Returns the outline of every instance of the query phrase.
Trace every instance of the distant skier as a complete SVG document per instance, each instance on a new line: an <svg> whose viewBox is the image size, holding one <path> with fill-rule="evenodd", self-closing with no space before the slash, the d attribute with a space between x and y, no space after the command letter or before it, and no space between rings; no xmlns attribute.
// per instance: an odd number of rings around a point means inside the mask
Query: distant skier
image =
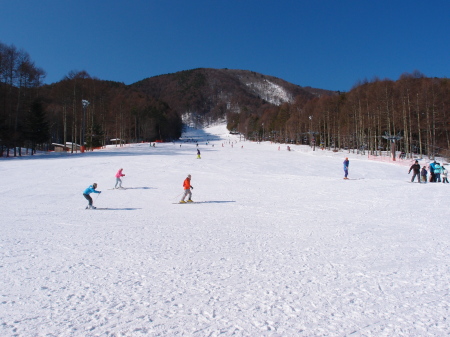
<svg viewBox="0 0 450 337"><path fill-rule="evenodd" d="M436 163L434 167L435 182L441 182L441 168L440 163Z"/></svg>
<svg viewBox="0 0 450 337"><path fill-rule="evenodd" d="M410 174L412 170L413 172L413 176L411 180L411 182L414 182L415 177L417 176L418 183L420 183L420 166L417 160L416 160L414 164L410 167L408 174Z"/></svg>
<svg viewBox="0 0 450 337"><path fill-rule="evenodd" d="M349 179L348 176L349 161L350 160L346 157L343 163L343 167L344 171L345 174L344 179L348 180Z"/></svg>
<svg viewBox="0 0 450 337"><path fill-rule="evenodd" d="M429 164L430 170L430 182L435 182L435 175L434 171L436 163L436 161L433 161L435 162Z"/></svg>
<svg viewBox="0 0 450 337"><path fill-rule="evenodd" d="M427 183L427 176L428 172L427 171L426 166L423 166L421 172L422 181L425 183Z"/></svg>
<svg viewBox="0 0 450 337"><path fill-rule="evenodd" d="M121 177L125 176L126 175L122 173L123 169L124 168L120 168L116 174L115 176L116 178L116 183L114 188L116 189L118 188L122 188L122 182ZM116 186L119 184L119 187Z"/></svg>
<svg viewBox="0 0 450 337"><path fill-rule="evenodd" d="M101 193L101 191L97 191L96 189L97 187L97 183L93 183L95 184L89 186L83 193L83 195L89 202L88 207L87 205L86 209L95 209L97 208L93 206L93 201L90 195L92 193Z"/></svg>
<svg viewBox="0 0 450 337"><path fill-rule="evenodd" d="M443 177L442 182L445 183L449 183L448 179L447 178L448 173L447 169L443 166L441 168L442 179Z"/></svg>
<svg viewBox="0 0 450 337"><path fill-rule="evenodd" d="M197 159L201 159L201 154L199 149L197 149Z"/></svg>
<svg viewBox="0 0 450 337"><path fill-rule="evenodd" d="M189 173L186 179L185 179L183 183L184 193L180 203L186 203L185 198L188 197L187 203L188 202L192 202L194 201L190 198L192 197L191 189L193 189L193 185L192 187L190 183L191 179L191 175Z"/></svg>

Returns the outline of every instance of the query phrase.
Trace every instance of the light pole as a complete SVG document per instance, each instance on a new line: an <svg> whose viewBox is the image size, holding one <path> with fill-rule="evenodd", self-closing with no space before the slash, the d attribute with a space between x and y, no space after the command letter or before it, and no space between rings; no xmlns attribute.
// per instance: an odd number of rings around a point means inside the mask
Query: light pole
<svg viewBox="0 0 450 337"><path fill-rule="evenodd" d="M80 147L82 154L85 150L85 132L86 114L86 109L89 104L89 101L85 100L82 100L83 112L82 126L81 145L81 149Z"/></svg>

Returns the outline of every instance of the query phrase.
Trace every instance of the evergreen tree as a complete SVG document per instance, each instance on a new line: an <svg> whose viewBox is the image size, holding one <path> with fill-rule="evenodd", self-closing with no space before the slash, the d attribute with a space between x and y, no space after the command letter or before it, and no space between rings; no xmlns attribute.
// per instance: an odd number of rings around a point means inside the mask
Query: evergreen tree
<svg viewBox="0 0 450 337"><path fill-rule="evenodd" d="M97 123L94 123L90 131L91 132L91 136L86 138L86 143L88 148L95 148L103 146L104 131L102 129L101 125Z"/></svg>
<svg viewBox="0 0 450 337"><path fill-rule="evenodd" d="M36 146L44 143L49 140L50 136L49 127L48 123L46 119L45 112L43 106L42 99L36 98L32 103L26 119L26 139L31 143L32 154L36 153Z"/></svg>

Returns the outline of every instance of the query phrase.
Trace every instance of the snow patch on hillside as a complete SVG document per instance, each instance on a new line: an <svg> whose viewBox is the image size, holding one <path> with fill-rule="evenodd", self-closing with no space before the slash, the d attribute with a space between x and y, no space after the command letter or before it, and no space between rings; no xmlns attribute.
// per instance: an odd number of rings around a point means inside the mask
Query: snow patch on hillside
<svg viewBox="0 0 450 337"><path fill-rule="evenodd" d="M255 83L255 82L245 84L252 89L252 91L259 95L263 99L271 103L276 105L280 105L283 103L290 103L294 101L292 95L287 92L283 87L265 79L263 81Z"/></svg>

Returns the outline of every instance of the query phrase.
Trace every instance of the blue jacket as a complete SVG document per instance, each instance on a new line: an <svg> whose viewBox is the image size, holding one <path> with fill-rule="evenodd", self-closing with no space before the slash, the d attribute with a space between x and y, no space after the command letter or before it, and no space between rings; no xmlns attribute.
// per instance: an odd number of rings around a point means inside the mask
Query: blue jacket
<svg viewBox="0 0 450 337"><path fill-rule="evenodd" d="M100 192L95 190L93 187L93 185L91 185L82 193L85 194L89 195L91 193L100 193Z"/></svg>
<svg viewBox="0 0 450 337"><path fill-rule="evenodd" d="M343 168L344 170L348 170L349 164L349 160L345 160L343 163Z"/></svg>
<svg viewBox="0 0 450 337"><path fill-rule="evenodd" d="M438 164L437 163L434 167L434 173L436 174L440 174L441 172L441 166Z"/></svg>
<svg viewBox="0 0 450 337"><path fill-rule="evenodd" d="M432 162L434 163L430 163L429 167L430 165L430 172L433 173L434 173L434 171L436 163Z"/></svg>

